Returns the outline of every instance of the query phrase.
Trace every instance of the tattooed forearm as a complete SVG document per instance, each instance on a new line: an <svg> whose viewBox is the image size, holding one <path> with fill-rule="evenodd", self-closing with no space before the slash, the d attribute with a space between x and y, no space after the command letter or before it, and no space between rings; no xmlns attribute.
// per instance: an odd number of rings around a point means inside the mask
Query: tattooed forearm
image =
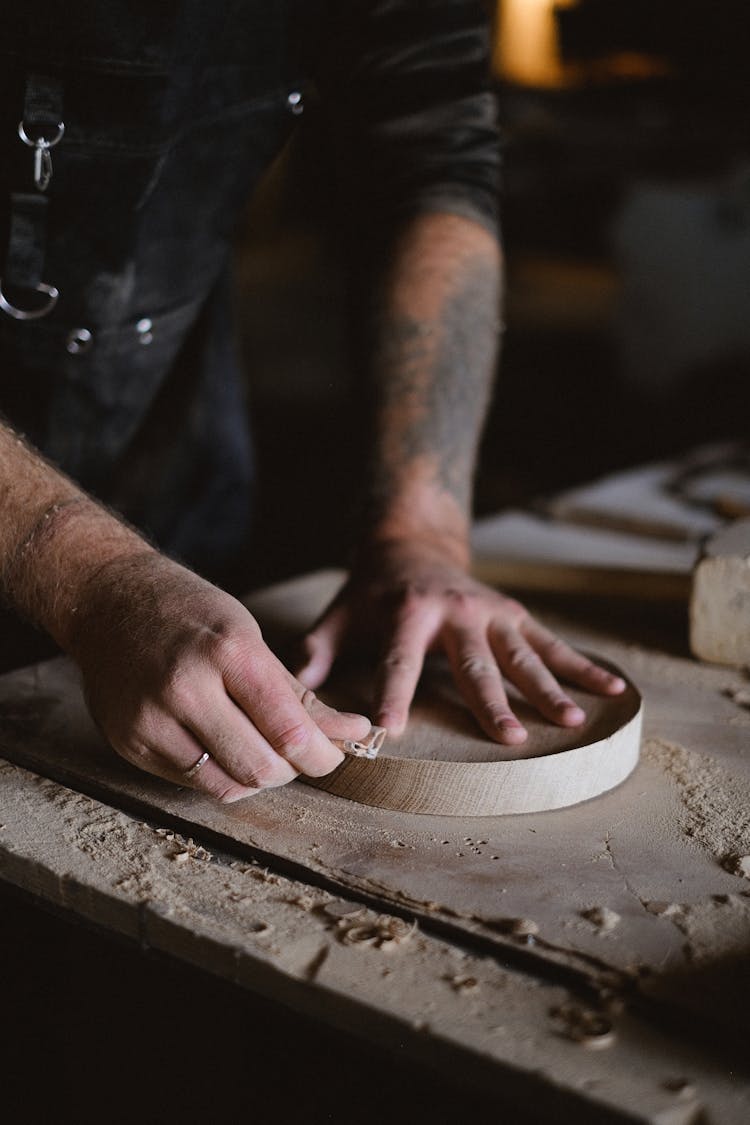
<svg viewBox="0 0 750 1125"><path fill-rule="evenodd" d="M499 272L497 251L483 231L476 244L464 245L451 217L447 217L449 237L444 247L432 244L430 268L411 270L409 284L403 283L394 295L386 291L386 303L378 318L374 364L376 394L376 449L371 481L371 497L374 508L385 508L414 473L445 492L468 513L478 440L488 404L495 362L499 321ZM430 234L439 238L440 228Z"/></svg>

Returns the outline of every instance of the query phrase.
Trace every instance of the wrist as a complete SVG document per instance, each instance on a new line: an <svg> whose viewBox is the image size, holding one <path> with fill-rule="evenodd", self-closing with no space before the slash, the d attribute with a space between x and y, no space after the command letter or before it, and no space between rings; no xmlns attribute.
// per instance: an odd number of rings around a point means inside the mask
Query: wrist
<svg viewBox="0 0 750 1125"><path fill-rule="evenodd" d="M99 573L111 563L134 555L155 552L140 536L87 496L77 494L52 503L40 513L5 567L5 587L13 604L21 613L47 632L66 652L71 650L78 617L85 609L90 587Z"/></svg>
<svg viewBox="0 0 750 1125"><path fill-rule="evenodd" d="M461 567L468 567L470 560L470 546L469 542L470 520L467 512L451 495L432 485L410 485L388 501L376 500L370 507L362 528L357 554L380 548L391 548L399 544L408 549L419 549L439 554Z"/></svg>

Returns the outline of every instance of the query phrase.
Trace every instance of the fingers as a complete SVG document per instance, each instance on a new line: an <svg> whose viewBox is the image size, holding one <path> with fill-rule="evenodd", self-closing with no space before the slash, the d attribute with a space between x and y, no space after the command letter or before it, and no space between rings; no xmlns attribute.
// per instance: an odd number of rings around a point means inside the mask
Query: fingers
<svg viewBox="0 0 750 1125"><path fill-rule="evenodd" d="M425 655L435 630L435 612L410 612L406 609L397 622L379 667L374 701L375 723L385 728L393 735L402 734L407 722L409 709L422 671Z"/></svg>
<svg viewBox="0 0 750 1125"><path fill-rule="evenodd" d="M519 630L495 624L489 634L490 645L499 666L507 678L541 714L552 721L564 726L576 726L585 722L585 713L563 690L538 653Z"/></svg>
<svg viewBox="0 0 750 1125"><path fill-rule="evenodd" d="M261 733L257 727L227 694L218 682L215 689L202 705L193 708L182 720L197 742L208 750L212 757L238 785L256 790L283 785L294 779L298 772L287 759L280 755Z"/></svg>
<svg viewBox="0 0 750 1125"><path fill-rule="evenodd" d="M495 656L484 634L480 631L459 630L453 629L445 633L444 644L453 672L455 680L467 704L487 734L494 740L507 745L518 745L526 740L527 732L511 710Z"/></svg>
<svg viewBox="0 0 750 1125"><path fill-rule="evenodd" d="M187 730L164 713L155 723L152 737L156 739L155 746L148 742L139 742L127 747L114 746L122 756L139 768L182 786L193 788L225 803L232 803L255 794L258 790L252 787L244 786L231 776L215 758L211 757L189 778L184 775L202 758L205 747Z"/></svg>
<svg viewBox="0 0 750 1125"><path fill-rule="evenodd" d="M557 675L588 690L600 694L620 695L625 689L626 685L623 679L598 666L566 644L537 622L529 619L524 627L524 632L531 645L539 654L547 666Z"/></svg>
<svg viewBox="0 0 750 1125"><path fill-rule="evenodd" d="M293 687L289 674L280 662L262 645L253 650L247 649L242 660L236 660L231 668L224 671L224 684L228 694L251 721L274 752L300 773L310 776L321 776L333 770L343 759L342 753L334 746L304 708Z"/></svg>
<svg viewBox="0 0 750 1125"><path fill-rule="evenodd" d="M331 608L302 642L305 655L303 663L296 672L296 677L305 687L315 690L325 681L330 672L348 627L349 617L349 610L343 603Z"/></svg>
<svg viewBox="0 0 750 1125"><path fill-rule="evenodd" d="M357 741L364 740L369 734L372 728L370 720L363 715L338 711L328 706L316 697L313 691L309 689L303 689L302 685L298 685L298 690L302 693L300 697L302 705L317 725L328 738Z"/></svg>

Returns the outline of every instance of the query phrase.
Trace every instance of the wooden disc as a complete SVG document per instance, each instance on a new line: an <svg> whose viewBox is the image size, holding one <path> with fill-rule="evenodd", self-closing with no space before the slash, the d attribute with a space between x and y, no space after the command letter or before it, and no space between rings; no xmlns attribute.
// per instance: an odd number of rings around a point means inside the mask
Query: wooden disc
<svg viewBox="0 0 750 1125"><path fill-rule="evenodd" d="M484 735L457 693L445 662L429 661L412 709L407 730L400 739L389 737L376 760L347 758L336 770L322 778L303 780L331 793L369 805L403 812L460 816L492 816L558 809L593 798L621 783L634 769L639 755L642 708L641 696L619 669L592 654L588 654L626 680L626 692L616 697L601 697L573 688L566 689L588 716L582 728L561 728L542 718L511 689L509 695L513 709L528 730L528 740L520 747L504 748ZM267 631L297 632L308 626L336 588L335 576L325 572L279 586L250 603ZM333 683L318 694L333 706L367 714L369 693L366 671L351 668L337 675Z"/></svg>
<svg viewBox="0 0 750 1125"><path fill-rule="evenodd" d="M348 758L327 777L304 780L329 792L369 805L411 813L463 816L491 816L545 811L565 807L597 796L621 783L633 771L639 756L642 707L640 696L631 683L624 695L605 699L574 690L570 693L588 714L584 727L573 730L557 727L536 717L516 699L512 705L530 732L524 747L503 748L472 729L470 715L461 723L438 695L423 689L404 737L388 740L375 761ZM325 696L332 702L350 698L349 693L338 690Z"/></svg>

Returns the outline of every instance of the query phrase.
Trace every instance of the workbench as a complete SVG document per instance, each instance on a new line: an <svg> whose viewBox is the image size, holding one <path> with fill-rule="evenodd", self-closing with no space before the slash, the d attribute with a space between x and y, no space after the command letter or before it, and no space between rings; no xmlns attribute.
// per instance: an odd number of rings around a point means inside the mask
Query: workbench
<svg viewBox="0 0 750 1125"><path fill-rule="evenodd" d="M750 717L747 676L736 670L700 665L686 654L686 623L677 613L661 622L653 609L614 614L556 602L535 605L538 616L568 639L626 669L646 699L641 763L625 783L600 798L566 810L512 817L462 818L398 814L345 800L300 782L227 807L134 770L106 747L87 715L75 669L62 657L0 677L0 878L40 901L344 1031L451 1072L537 1120L731 1125L750 1122L750 968L750 884L739 861L750 854ZM342 579L337 572L322 572L265 591L248 602L273 642L309 624Z"/></svg>

